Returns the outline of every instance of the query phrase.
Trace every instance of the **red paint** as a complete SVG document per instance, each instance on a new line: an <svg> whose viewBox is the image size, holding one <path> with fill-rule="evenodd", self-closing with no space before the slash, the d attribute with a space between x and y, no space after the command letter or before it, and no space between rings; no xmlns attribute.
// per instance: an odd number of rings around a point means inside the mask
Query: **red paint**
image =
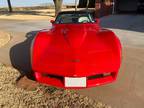
<svg viewBox="0 0 144 108"><path fill-rule="evenodd" d="M53 26L51 30L44 30L39 32L36 37L33 44L32 55L32 67L36 77L37 81L48 84L53 86L65 88L64 83L64 77L87 77L87 87L93 87L95 86L113 82L115 79L116 81L117 74L119 70L121 62L121 45L119 40L113 32L109 30L103 29L101 29L97 23L86 23L82 24L53 24ZM110 76L92 79L88 79L88 77L104 73L112 73ZM51 77L45 76L45 74L57 76L60 76L60 78L55 77Z"/></svg>

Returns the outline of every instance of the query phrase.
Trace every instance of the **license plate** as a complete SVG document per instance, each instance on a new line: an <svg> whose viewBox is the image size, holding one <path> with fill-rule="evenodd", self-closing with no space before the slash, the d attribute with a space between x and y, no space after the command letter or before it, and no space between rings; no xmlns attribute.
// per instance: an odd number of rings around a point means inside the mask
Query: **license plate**
<svg viewBox="0 0 144 108"><path fill-rule="evenodd" d="M69 77L65 77L65 87L86 87L86 77L75 78Z"/></svg>

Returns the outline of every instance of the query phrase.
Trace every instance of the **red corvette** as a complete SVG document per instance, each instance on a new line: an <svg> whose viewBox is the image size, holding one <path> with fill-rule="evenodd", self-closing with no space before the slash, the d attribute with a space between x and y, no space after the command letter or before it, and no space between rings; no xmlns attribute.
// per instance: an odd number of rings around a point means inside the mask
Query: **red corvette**
<svg viewBox="0 0 144 108"><path fill-rule="evenodd" d="M92 87L103 84L110 83L116 80L118 72L120 67L121 61L121 45L119 40L117 36L111 31L106 29L102 29L99 25L97 20L95 20L89 12L77 11L68 11L59 13L55 21L51 21L53 27L49 30L43 30L39 32L33 41L31 48L31 54L32 68L34 72L35 79L39 82L58 87L67 88L83 88Z"/></svg>

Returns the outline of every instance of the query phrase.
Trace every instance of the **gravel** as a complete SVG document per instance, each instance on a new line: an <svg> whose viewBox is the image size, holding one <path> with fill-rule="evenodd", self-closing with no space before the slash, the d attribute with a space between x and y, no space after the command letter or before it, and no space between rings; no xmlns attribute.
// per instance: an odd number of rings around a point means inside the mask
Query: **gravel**
<svg viewBox="0 0 144 108"><path fill-rule="evenodd" d="M88 97L81 95L77 93L73 90L65 90L47 86L39 84L35 89L30 90L26 90L22 88L17 87L16 81L20 74L19 72L11 67L8 67L0 63L0 108L111 108L110 106L106 105L101 102L90 99Z"/></svg>
<svg viewBox="0 0 144 108"><path fill-rule="evenodd" d="M10 35L8 33L0 31L0 47L4 46L6 44L10 41Z"/></svg>

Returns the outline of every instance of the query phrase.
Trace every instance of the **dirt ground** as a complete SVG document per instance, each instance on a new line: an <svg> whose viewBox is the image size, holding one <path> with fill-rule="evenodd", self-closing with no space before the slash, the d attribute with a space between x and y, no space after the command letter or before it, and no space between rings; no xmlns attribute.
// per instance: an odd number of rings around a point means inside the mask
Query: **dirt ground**
<svg viewBox="0 0 144 108"><path fill-rule="evenodd" d="M15 20L49 20L53 18L54 18L54 9L40 9L38 10L34 9L36 10L29 10L25 11L25 10L14 11L13 13L9 13L5 11L0 11L0 19L4 19Z"/></svg>
<svg viewBox="0 0 144 108"><path fill-rule="evenodd" d="M0 11L0 19L16 20L47 20L54 19L55 15L55 10L53 9L37 9L39 10L35 9L34 10L30 10L22 11L24 10L19 11L15 11L12 13L5 12L1 11L3 12ZM74 8L63 8L62 11L66 11L75 10ZM81 10L83 9L78 9Z"/></svg>

